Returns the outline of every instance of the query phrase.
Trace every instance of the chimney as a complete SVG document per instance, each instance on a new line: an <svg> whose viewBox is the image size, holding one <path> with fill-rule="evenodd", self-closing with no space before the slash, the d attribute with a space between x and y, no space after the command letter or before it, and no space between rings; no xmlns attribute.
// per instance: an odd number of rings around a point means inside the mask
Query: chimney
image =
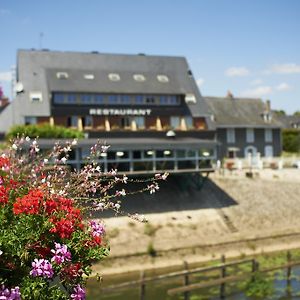
<svg viewBox="0 0 300 300"><path fill-rule="evenodd" d="M266 100L265 107L266 112L269 113L271 112L271 104L270 100Z"/></svg>
<svg viewBox="0 0 300 300"><path fill-rule="evenodd" d="M231 99L235 98L234 97L230 90L228 90L227 93L226 97Z"/></svg>

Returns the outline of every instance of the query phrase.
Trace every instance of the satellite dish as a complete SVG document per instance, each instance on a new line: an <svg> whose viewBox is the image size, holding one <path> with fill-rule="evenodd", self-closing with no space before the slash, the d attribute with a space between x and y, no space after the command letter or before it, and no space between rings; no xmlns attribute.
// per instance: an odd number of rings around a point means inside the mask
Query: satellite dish
<svg viewBox="0 0 300 300"><path fill-rule="evenodd" d="M21 82L17 82L15 86L15 91L18 93L20 93L24 91L24 88L22 83Z"/></svg>

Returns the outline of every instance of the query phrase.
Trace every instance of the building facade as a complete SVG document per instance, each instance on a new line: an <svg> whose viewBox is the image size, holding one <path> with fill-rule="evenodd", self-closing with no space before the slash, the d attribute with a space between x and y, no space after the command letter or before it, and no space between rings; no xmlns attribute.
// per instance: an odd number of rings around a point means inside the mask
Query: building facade
<svg viewBox="0 0 300 300"><path fill-rule="evenodd" d="M85 132L87 139L80 141L72 159L72 164L77 167L84 163L86 153L97 138L105 141L111 146L107 156L98 158L104 163L105 169L117 168L125 172L156 172L164 170L178 172L210 169L212 160L216 158L215 128L205 102L198 89L189 66L183 57L136 55L117 55L113 54L20 50L17 57L16 84L16 98L2 113L0 119L0 130L7 131L13 124L32 124L47 123L75 128ZM46 147L48 142L42 141Z"/></svg>
<svg viewBox="0 0 300 300"><path fill-rule="evenodd" d="M269 100L265 103L260 99L235 98L230 92L226 97L205 97L205 100L214 119L216 126L216 131L217 139L219 143L218 148L218 157L221 158L225 157L232 158L238 157L245 158L250 154L254 157L256 156L267 157L279 156L282 150L281 133L281 124L276 115L272 114Z"/></svg>

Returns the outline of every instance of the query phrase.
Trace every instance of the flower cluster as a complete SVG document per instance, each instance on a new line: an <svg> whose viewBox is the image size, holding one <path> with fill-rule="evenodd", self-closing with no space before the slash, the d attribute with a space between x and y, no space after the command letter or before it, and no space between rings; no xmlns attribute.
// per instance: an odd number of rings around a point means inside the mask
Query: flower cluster
<svg viewBox="0 0 300 300"><path fill-rule="evenodd" d="M152 178L143 180L131 179L124 175L119 175L116 169L104 174L97 162L100 155L108 150L109 146L98 143L91 148L90 158L81 170L71 171L67 164L69 154L76 145L76 141L68 142L64 145L56 143L51 151L46 155L41 151L37 141L26 137L22 137L13 141L8 150L0 156L0 286L0 299L31 299L33 294L39 295L39 299L71 299L80 300L85 299L85 289L86 281L92 270L92 263L108 256L109 252L103 222L94 219L94 211L100 211L110 209L118 213L122 213L119 197L136 193L149 191L153 193L159 189L157 181L166 179L167 174L157 174ZM127 190L126 185L137 183L139 187L144 182L144 187L137 190ZM131 218L144 222L145 216L132 215Z"/></svg>
<svg viewBox="0 0 300 300"><path fill-rule="evenodd" d="M30 275L34 276L32 277L37 277L52 278L54 274L53 269L51 264L48 260L42 259L34 259L34 261L32 263L32 270L30 271Z"/></svg>
<svg viewBox="0 0 300 300"><path fill-rule="evenodd" d="M55 249L50 250L52 251L50 252L54 254L54 255L51 260L52 261L58 264L60 264L66 261L70 261L71 259L71 254L68 250L67 246L66 245L62 245L59 243L55 243Z"/></svg>
<svg viewBox="0 0 300 300"><path fill-rule="evenodd" d="M0 289L0 299L3 300L21 300L21 296L20 292L19 287L11 288L12 289L6 288L3 284Z"/></svg>

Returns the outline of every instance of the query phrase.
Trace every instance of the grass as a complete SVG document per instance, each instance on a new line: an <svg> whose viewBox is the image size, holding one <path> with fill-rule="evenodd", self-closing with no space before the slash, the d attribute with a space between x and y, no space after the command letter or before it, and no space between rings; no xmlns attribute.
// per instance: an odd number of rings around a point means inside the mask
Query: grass
<svg viewBox="0 0 300 300"><path fill-rule="evenodd" d="M152 225L149 221L148 223L145 223L144 228L144 234L152 237L153 236L156 234L157 230L159 230L161 227L161 225L155 225L157 226Z"/></svg>

